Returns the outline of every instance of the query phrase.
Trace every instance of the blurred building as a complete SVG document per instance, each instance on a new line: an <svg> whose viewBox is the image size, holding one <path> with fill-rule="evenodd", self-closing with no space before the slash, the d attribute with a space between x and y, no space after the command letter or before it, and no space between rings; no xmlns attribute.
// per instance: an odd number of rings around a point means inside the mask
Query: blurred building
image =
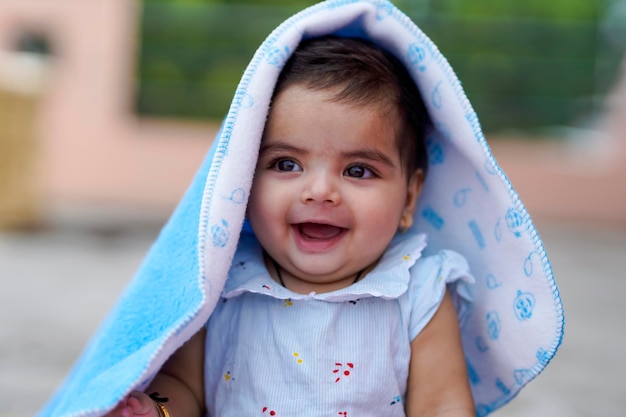
<svg viewBox="0 0 626 417"><path fill-rule="evenodd" d="M166 217L182 194L211 143L216 131L214 125L192 125L176 121L138 119L132 112L134 88L134 67L137 42L136 38L139 4L131 0L23 0L17 1L1 0L0 5L0 66L0 112L3 116L0 130L0 226L18 226L53 221L99 221L104 218L162 219ZM48 45L48 51L35 51L39 64L38 73L27 80L21 70L11 71L8 67L17 67L18 56L28 55L22 41L26 37ZM30 83L20 90L17 85Z"/></svg>
<svg viewBox="0 0 626 417"><path fill-rule="evenodd" d="M191 123L171 119L138 117L134 112L136 84L134 77L139 42L137 38L141 6L138 0L0 0L0 200L0 227L15 227L60 222L110 223L117 221L163 221L175 206L209 147L218 127L214 124ZM601 130L572 130L565 141L529 141L521 137L489 138L498 161L509 176L530 212L535 218L626 224L626 194L623 190L623 181L626 177L626 88L626 83L611 102L609 116L598 126L612 126Z"/></svg>

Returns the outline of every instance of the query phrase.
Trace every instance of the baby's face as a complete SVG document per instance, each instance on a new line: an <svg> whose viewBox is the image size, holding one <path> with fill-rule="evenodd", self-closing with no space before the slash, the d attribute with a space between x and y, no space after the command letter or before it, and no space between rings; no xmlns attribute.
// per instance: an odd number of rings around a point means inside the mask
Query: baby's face
<svg viewBox="0 0 626 417"><path fill-rule="evenodd" d="M249 203L248 216L257 237L268 254L278 262L290 279L289 289L301 293L333 291L350 285L358 272L374 264L384 251L398 229L402 216L412 215L420 185L418 181L407 181L395 140L397 114L384 114L376 107L358 107L330 100L331 92L310 90L298 84L289 87L275 99L264 135Z"/></svg>

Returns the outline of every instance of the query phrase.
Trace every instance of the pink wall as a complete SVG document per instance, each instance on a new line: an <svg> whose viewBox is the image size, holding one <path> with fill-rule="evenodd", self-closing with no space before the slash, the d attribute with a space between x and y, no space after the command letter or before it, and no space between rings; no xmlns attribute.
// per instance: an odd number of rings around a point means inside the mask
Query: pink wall
<svg viewBox="0 0 626 417"><path fill-rule="evenodd" d="M51 41L54 54L43 96L38 129L38 176L42 204L51 212L76 209L101 210L114 206L125 206L167 212L173 207L192 177L213 139L216 129L214 125L195 125L163 120L140 120L132 114L134 60L137 46L136 27L139 9L138 3L127 0L22 0L0 2L0 49L8 49L12 38L20 28L42 28Z"/></svg>

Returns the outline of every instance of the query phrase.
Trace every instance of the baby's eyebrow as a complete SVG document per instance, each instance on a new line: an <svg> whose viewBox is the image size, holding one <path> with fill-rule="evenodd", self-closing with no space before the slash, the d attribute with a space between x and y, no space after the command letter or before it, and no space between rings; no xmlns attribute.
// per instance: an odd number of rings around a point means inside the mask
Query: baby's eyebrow
<svg viewBox="0 0 626 417"><path fill-rule="evenodd" d="M269 144L261 144L260 148L259 153L276 152L285 152L301 154L306 153L306 151L298 147L282 142L274 142Z"/></svg>
<svg viewBox="0 0 626 417"><path fill-rule="evenodd" d="M373 161L380 162L393 168L395 165L393 161L384 153L378 150L374 149L358 149L360 150L351 151L342 153L343 157L347 159L363 159Z"/></svg>

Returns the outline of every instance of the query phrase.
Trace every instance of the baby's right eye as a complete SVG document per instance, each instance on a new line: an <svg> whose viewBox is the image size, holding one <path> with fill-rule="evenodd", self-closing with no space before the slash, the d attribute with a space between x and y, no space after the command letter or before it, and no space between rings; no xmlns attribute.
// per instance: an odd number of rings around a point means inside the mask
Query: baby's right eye
<svg viewBox="0 0 626 417"><path fill-rule="evenodd" d="M302 170L298 163L291 159L280 159L276 161L272 164L273 168L279 171L290 172L295 172L300 171Z"/></svg>

